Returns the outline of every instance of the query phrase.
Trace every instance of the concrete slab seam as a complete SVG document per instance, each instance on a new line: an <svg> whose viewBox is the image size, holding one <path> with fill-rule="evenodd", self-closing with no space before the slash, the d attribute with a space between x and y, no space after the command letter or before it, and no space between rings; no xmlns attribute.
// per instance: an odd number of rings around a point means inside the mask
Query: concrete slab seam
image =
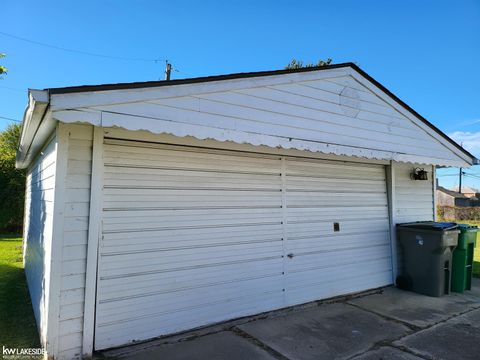
<svg viewBox="0 0 480 360"><path fill-rule="evenodd" d="M236 335L245 339L256 346L264 350L274 357L279 360L290 360L290 359L261 341L255 337L238 328L235 325L230 331Z"/></svg>

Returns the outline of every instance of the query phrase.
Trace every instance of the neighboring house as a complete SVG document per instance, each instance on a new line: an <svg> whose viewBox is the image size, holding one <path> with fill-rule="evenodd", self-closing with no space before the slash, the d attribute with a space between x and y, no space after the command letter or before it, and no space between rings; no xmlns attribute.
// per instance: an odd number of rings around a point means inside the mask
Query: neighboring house
<svg viewBox="0 0 480 360"><path fill-rule="evenodd" d="M436 197L437 205L442 206L450 206L467 207L471 206L471 199L463 194L450 190L440 186L436 186Z"/></svg>
<svg viewBox="0 0 480 360"><path fill-rule="evenodd" d="M478 197L479 193L477 189L475 189L468 187L462 187L461 192L463 195L469 198L474 198Z"/></svg>
<svg viewBox="0 0 480 360"><path fill-rule="evenodd" d="M275 309L392 284L401 265L394 229L395 223L435 219L435 166L469 167L477 160L354 64L346 63L326 67L226 75L182 80L30 90L16 166L28 169L25 226L25 271L43 345L51 358L68 359L91 355L93 350L114 347ZM428 172L428 180L413 180L411 174L419 166Z"/></svg>

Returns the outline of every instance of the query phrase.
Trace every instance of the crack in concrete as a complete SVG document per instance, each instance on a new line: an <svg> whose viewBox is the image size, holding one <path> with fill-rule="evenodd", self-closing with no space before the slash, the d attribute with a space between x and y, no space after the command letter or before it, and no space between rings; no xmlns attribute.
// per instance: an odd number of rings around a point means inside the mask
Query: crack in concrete
<svg viewBox="0 0 480 360"><path fill-rule="evenodd" d="M234 326L229 330L232 332L236 335L241 337L245 339L256 346L259 347L267 352L274 357L279 360L290 360L289 358L283 355L283 354L272 348L255 337L235 326Z"/></svg>
<svg viewBox="0 0 480 360"><path fill-rule="evenodd" d="M424 329L416 325L412 324L411 324L405 321L390 317L370 309L364 308L359 305L354 304L346 302L345 303L345 304L367 312L373 314L382 318L385 320L393 322L404 326L408 328L413 331L418 331Z"/></svg>
<svg viewBox="0 0 480 360"><path fill-rule="evenodd" d="M436 358L432 356L430 356L424 353L420 353L406 346L393 344L388 345L394 348L396 348L402 351L410 354L423 359L428 360L436 360Z"/></svg>
<svg viewBox="0 0 480 360"><path fill-rule="evenodd" d="M387 321L390 321L405 326L411 330L405 334L393 339L387 340L382 340L374 344L366 350L358 353L347 358L344 360L354 360L355 357L358 357L370 351L379 349L379 348L387 346L409 353L417 357L427 360L435 360L435 358L424 353L421 353L414 350L405 345L395 344L393 343L400 341L405 338L422 332L430 329L434 327L448 322L449 321L474 311L480 309L480 305L471 308L460 313L455 314L425 327L421 327L381 314L369 309L367 309L355 304L345 303L347 304L364 311L371 313L380 317Z"/></svg>

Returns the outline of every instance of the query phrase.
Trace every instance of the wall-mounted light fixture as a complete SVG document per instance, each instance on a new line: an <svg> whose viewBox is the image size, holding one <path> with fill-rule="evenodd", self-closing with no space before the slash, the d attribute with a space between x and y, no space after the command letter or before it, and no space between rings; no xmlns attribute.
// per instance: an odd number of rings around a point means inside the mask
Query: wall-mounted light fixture
<svg viewBox="0 0 480 360"><path fill-rule="evenodd" d="M414 168L411 174L411 178L414 180L428 180L428 171L426 171L422 168Z"/></svg>

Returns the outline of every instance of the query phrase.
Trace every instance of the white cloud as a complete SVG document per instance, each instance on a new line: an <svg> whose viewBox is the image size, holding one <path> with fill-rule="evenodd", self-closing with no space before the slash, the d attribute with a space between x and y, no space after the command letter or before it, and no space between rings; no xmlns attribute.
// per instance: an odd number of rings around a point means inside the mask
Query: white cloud
<svg viewBox="0 0 480 360"><path fill-rule="evenodd" d="M467 150L476 156L480 158L480 132L470 132L456 131L448 135L459 144L460 144Z"/></svg>

